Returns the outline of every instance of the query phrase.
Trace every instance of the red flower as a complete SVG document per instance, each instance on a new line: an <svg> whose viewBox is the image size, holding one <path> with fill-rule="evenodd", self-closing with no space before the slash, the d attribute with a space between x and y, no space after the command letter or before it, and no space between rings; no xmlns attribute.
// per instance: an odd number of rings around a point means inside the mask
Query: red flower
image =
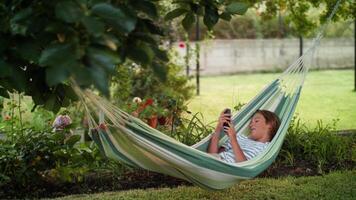
<svg viewBox="0 0 356 200"><path fill-rule="evenodd" d="M152 105L154 101L152 98L150 98L146 100L145 105L146 106Z"/></svg>
<svg viewBox="0 0 356 200"><path fill-rule="evenodd" d="M10 116L6 115L4 119L6 121L10 120L12 118Z"/></svg>
<svg viewBox="0 0 356 200"><path fill-rule="evenodd" d="M178 48L185 48L185 43L183 42L179 42L178 46L180 47Z"/></svg>
<svg viewBox="0 0 356 200"><path fill-rule="evenodd" d="M144 103L141 103L138 109L135 109L137 110L133 112L135 112L140 113L146 109L146 107L151 106L153 105L154 101L152 98L148 98Z"/></svg>

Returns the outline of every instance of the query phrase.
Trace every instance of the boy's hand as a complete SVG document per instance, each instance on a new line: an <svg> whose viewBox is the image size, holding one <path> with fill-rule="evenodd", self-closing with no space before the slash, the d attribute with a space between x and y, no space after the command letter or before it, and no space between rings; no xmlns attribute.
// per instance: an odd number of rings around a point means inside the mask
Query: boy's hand
<svg viewBox="0 0 356 200"><path fill-rule="evenodd" d="M99 123L99 127L98 125L99 129L106 130L109 128L105 125L107 124L102 123L100 125Z"/></svg>
<svg viewBox="0 0 356 200"><path fill-rule="evenodd" d="M231 114L225 114L224 111L226 110L223 110L220 115L218 120L217 129L216 127L216 132L220 132L223 128L224 121L225 122L230 122L231 118Z"/></svg>
<svg viewBox="0 0 356 200"><path fill-rule="evenodd" d="M225 132L229 137L230 138L236 138L236 132L233 126L230 121L225 121L227 122L229 126L224 128Z"/></svg>

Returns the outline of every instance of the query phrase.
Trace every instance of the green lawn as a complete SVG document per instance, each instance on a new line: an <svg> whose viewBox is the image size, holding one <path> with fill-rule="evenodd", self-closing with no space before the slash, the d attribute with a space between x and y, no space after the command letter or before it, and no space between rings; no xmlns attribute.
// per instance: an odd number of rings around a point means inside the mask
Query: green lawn
<svg viewBox="0 0 356 200"><path fill-rule="evenodd" d="M337 124L337 129L356 129L356 92L352 91L354 90L354 70L330 70L326 71L312 71L308 73L296 111L300 117L309 127L313 127L317 124L317 120L321 119L325 123L332 123L333 119L337 119L341 120ZM264 73L260 74L250 74L212 77L201 77L201 95L194 98L189 102L188 107L190 111L203 113L206 123L211 122L216 120L220 112L226 107L232 107L239 102L246 103L250 100L266 85L279 76L280 73Z"/></svg>
<svg viewBox="0 0 356 200"><path fill-rule="evenodd" d="M346 200L356 199L356 170L352 171L336 172L324 176L310 177L299 177L301 178L288 177L277 179L258 178L256 179L244 181L231 188L219 191L209 191L201 189L197 187L192 187L184 186L176 188L146 189L148 190L133 190L117 192L109 192L94 194L88 194L68 196L56 199L65 200L96 199L100 200L117 199L143 199L162 200L175 199L179 200L208 199L218 200L223 199L239 200L252 199L256 200L261 199L304 199L302 200L315 199L335 200L339 199Z"/></svg>

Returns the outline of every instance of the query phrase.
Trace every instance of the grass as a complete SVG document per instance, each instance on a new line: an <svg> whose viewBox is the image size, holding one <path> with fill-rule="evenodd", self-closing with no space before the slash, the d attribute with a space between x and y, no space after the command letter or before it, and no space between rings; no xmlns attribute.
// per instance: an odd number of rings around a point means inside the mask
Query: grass
<svg viewBox="0 0 356 200"><path fill-rule="evenodd" d="M350 129L356 129L356 93L354 90L354 70L329 70L327 71L312 71L308 73L297 108L296 112L301 119L310 127L315 127L317 124L317 120L322 120L323 123L332 124L334 120L339 119L336 128L341 130ZM254 97L264 86L268 84L280 75L280 73L263 73L258 74L250 74L210 77L201 77L201 87L200 91L201 95L194 98L189 102L188 107L193 113L200 112L204 115L204 120L206 123L216 121L219 114L225 107L233 107L239 103L246 103Z"/></svg>
<svg viewBox="0 0 356 200"><path fill-rule="evenodd" d="M356 198L356 170L351 171L334 172L324 176L306 177L294 178L296 177L286 177L278 179L273 179L261 178L244 181L231 188L219 191L208 191L195 187L182 186L177 188L169 188L138 190L133 190L117 192L109 192L94 194L73 195L60 198L55 198L59 200L67 200L72 199L76 200L87 199L98 199L102 200L117 199L152 199L156 200L177 199L181 200L206 199L232 199L237 199L241 200L248 199L252 199L256 200L261 199L301 199L305 200L312 199L326 199L334 200L338 199L347 200Z"/></svg>

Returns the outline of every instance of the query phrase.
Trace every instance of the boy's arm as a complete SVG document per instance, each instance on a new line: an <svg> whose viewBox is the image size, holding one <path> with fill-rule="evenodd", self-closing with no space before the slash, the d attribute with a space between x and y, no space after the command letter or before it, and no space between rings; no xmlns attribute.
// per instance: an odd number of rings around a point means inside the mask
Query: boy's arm
<svg viewBox="0 0 356 200"><path fill-rule="evenodd" d="M227 128L227 133L230 139L230 141L235 157L235 161L238 162L245 161L247 160L242 150L237 141L236 136L236 132L234 128L230 122L228 122L229 126L228 130Z"/></svg>
<svg viewBox="0 0 356 200"><path fill-rule="evenodd" d="M236 134L233 134L235 135L230 137L230 134L229 136L231 144L235 157L235 161L238 162L245 161L247 160L243 152L238 143L236 138Z"/></svg>

